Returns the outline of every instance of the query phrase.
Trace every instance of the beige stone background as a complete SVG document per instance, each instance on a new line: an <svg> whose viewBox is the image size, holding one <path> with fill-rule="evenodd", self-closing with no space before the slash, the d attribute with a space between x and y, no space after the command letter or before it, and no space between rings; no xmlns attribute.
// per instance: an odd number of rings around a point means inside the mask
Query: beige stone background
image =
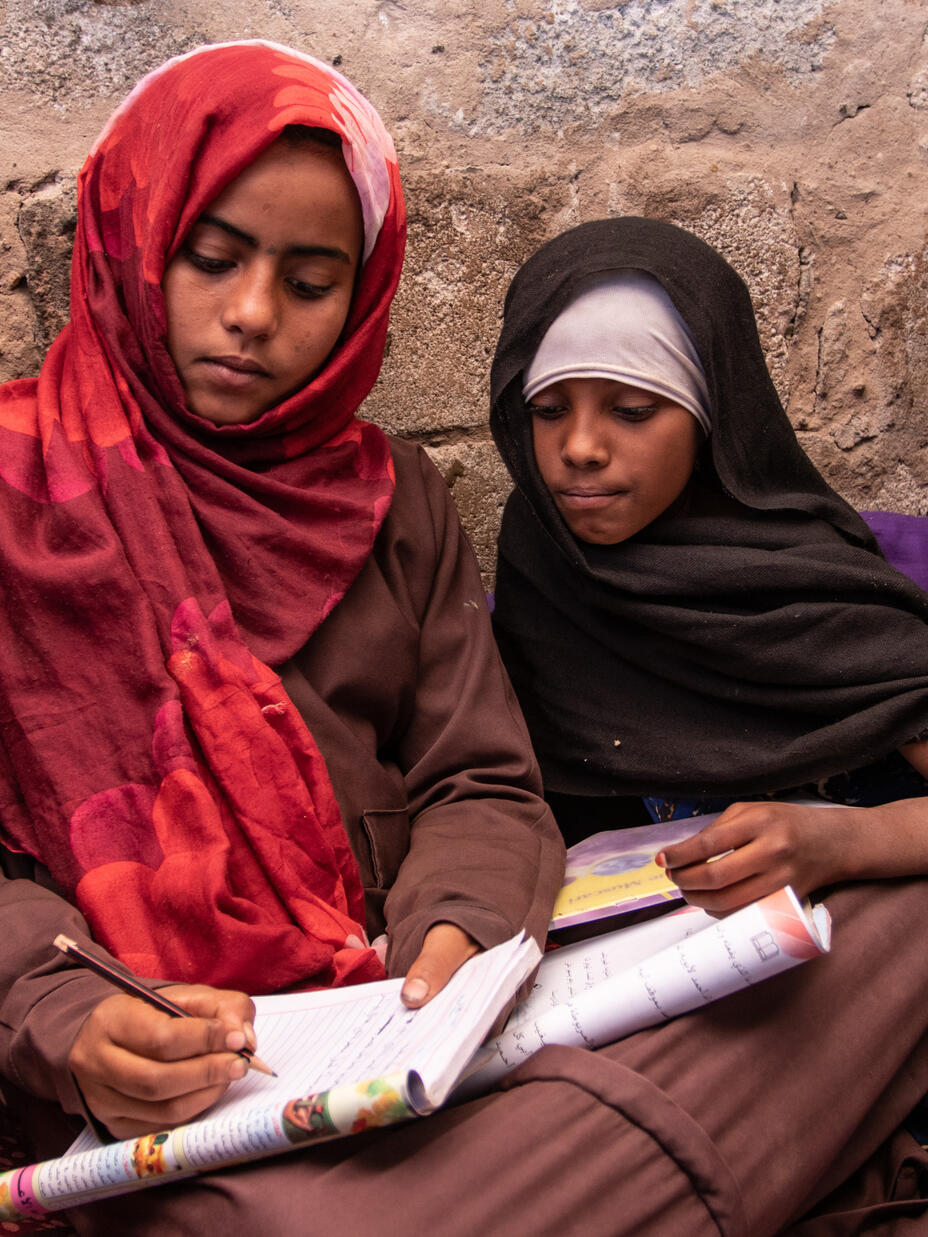
<svg viewBox="0 0 928 1237"><path fill-rule="evenodd" d="M683 224L717 246L746 279L754 298L771 371L803 444L834 485L858 507L928 513L928 243L928 3L918 0L476 0L469 6L431 0L0 0L0 378L33 373L67 313L67 260L74 227L74 175L110 110L144 71L200 43L259 36L289 43L341 68L377 105L396 140L409 206L409 249L383 374L365 412L387 429L425 443L446 475L488 573L506 482L487 431L488 372L505 288L518 265L541 241L585 219L620 213L646 214Z"/></svg>

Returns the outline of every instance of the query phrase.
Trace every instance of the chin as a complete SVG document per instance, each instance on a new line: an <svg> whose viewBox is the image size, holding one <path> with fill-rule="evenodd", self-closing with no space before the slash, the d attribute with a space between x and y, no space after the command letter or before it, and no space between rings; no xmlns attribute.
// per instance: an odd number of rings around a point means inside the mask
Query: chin
<svg viewBox="0 0 928 1237"><path fill-rule="evenodd" d="M566 521L570 532L579 540L587 544L602 545L616 545L627 541L644 527L635 525L599 525L591 521L575 521Z"/></svg>
<svg viewBox="0 0 928 1237"><path fill-rule="evenodd" d="M619 534L602 534L589 534L581 537L578 533L578 538L588 544L599 545L614 545L619 544L627 540L627 536Z"/></svg>
<svg viewBox="0 0 928 1237"><path fill-rule="evenodd" d="M225 402L214 405L208 401L202 404L188 403L190 410L198 416L216 426L247 424L262 415L264 409L238 408Z"/></svg>

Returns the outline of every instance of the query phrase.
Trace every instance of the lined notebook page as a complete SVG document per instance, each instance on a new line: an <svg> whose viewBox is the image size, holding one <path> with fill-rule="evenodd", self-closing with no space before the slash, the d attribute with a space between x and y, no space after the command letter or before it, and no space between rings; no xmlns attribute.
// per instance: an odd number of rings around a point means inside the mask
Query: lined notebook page
<svg viewBox="0 0 928 1237"><path fill-rule="evenodd" d="M443 1101L456 1075L473 1054L511 994L536 965L540 956L536 943L519 935L493 949L476 955L465 964L434 999L417 1011L407 1010L400 1000L402 978L335 990L257 997L255 1022L259 1056L280 1075L275 1079L251 1070L242 1080L235 1082L202 1119L251 1108L281 1105L292 1099L326 1089L340 1082L360 1082L407 1070L416 1070L435 1104ZM71 1153L99 1145L92 1132L84 1131L70 1149Z"/></svg>

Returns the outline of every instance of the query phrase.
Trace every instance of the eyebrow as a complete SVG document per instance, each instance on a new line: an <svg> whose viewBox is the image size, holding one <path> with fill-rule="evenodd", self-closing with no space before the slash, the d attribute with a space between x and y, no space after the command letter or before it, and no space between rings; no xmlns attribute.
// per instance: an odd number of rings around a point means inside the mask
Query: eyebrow
<svg viewBox="0 0 928 1237"><path fill-rule="evenodd" d="M297 245L288 246L286 252L297 256L326 257L351 265L351 256L340 247L317 245ZM257 249L259 245L257 238L220 217L204 213L198 218L197 223L216 227L241 241L253 249Z"/></svg>

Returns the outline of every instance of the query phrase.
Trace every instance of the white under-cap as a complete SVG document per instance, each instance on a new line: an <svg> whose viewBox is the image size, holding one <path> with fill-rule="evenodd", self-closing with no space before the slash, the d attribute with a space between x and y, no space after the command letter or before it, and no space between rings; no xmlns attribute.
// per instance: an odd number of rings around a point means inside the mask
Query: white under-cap
<svg viewBox="0 0 928 1237"><path fill-rule="evenodd" d="M662 285L651 275L633 268L598 273L580 285L580 291L549 327L524 375L523 394L526 400L557 381L572 378L602 378L625 383L656 393L690 411L708 435L712 427L706 377L688 328Z"/></svg>

